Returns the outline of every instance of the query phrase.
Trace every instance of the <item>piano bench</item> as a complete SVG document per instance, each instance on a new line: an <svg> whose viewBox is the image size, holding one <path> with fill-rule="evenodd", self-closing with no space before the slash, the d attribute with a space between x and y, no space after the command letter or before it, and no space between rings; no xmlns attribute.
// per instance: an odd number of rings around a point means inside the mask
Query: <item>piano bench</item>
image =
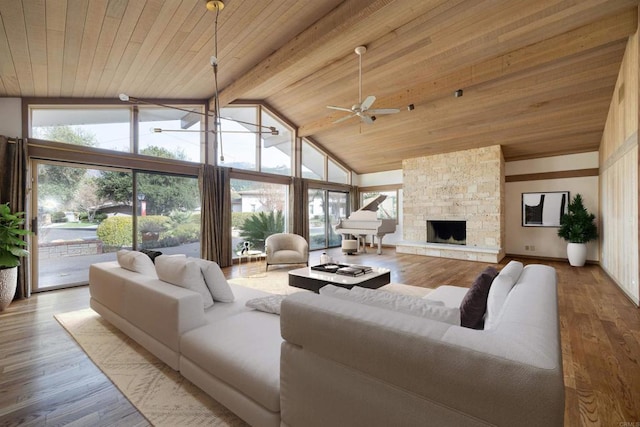
<svg viewBox="0 0 640 427"><path fill-rule="evenodd" d="M347 254L351 254L359 252L358 251L358 241L354 239L343 239L342 242L342 252Z"/></svg>

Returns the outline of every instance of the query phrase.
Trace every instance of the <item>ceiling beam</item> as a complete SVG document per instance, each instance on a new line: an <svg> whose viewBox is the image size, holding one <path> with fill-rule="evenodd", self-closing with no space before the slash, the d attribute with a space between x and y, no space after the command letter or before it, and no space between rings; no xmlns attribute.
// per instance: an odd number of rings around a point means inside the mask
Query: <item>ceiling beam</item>
<svg viewBox="0 0 640 427"><path fill-rule="evenodd" d="M220 105L224 106L244 96L250 90L267 83L272 79L291 69L310 56L312 52L326 46L334 41L341 39L348 30L396 0L347 0L334 9L324 17L298 35L228 86L219 93ZM214 97L210 101L210 108L213 109Z"/></svg>
<svg viewBox="0 0 640 427"><path fill-rule="evenodd" d="M489 82L519 72L553 62L566 57L584 52L628 37L636 31L638 20L637 9L633 8L548 39L513 51L477 64L458 69L449 74L439 78L407 89L392 95L379 98L376 102L376 108L385 108L403 106L411 104L418 105L451 95L455 90ZM298 134L303 137L313 135L329 128L334 129L341 126L349 126L350 122L332 123L345 115L337 112L318 120L301 125Z"/></svg>

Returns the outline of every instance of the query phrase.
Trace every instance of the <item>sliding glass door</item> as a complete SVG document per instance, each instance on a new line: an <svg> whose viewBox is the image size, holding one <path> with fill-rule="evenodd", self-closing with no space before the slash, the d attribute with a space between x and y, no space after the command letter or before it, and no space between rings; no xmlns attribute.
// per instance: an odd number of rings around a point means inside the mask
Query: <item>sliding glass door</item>
<svg viewBox="0 0 640 427"><path fill-rule="evenodd" d="M348 213L348 193L319 189L308 189L309 215L309 227L310 249L321 249L340 246L341 242L341 236L335 233L334 227L338 224L340 218L345 218Z"/></svg>
<svg viewBox="0 0 640 427"><path fill-rule="evenodd" d="M288 185L240 179L231 179L232 211L232 228L231 232L233 257L238 257L245 242L249 244L250 249L264 251L265 247L265 240L270 234L287 232L288 200Z"/></svg>
<svg viewBox="0 0 640 427"><path fill-rule="evenodd" d="M115 260L118 249L145 248L156 249L168 254L183 253L189 256L200 256L200 201L197 178L147 173L126 170L62 163L33 161L33 170L37 171L32 200L32 217L37 219L37 231L33 239L31 248L32 266L32 287L34 292L84 284L88 282L89 266L93 263Z"/></svg>
<svg viewBox="0 0 640 427"><path fill-rule="evenodd" d="M50 162L34 162L34 169L37 173L34 189L32 218L37 218L37 226L31 250L33 271L32 278L33 292L87 283L89 265L96 262L115 260L115 251L127 246L127 242L121 241L110 244L98 237L98 230L102 222L110 216L131 219L132 211L131 199L116 203L111 202L104 192L108 184L113 192L131 194L132 173L127 171L111 171L104 169ZM123 179L106 183L105 174L121 173Z"/></svg>

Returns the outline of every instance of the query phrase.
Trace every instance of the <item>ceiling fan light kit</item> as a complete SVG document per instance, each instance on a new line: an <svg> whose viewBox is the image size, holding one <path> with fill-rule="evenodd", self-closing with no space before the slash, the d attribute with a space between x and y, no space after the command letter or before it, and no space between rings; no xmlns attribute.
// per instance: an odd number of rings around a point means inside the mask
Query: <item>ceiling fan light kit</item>
<svg viewBox="0 0 640 427"><path fill-rule="evenodd" d="M377 98L372 95L367 96L363 102L362 97L362 56L367 50L366 46L357 46L354 50L359 58L359 96L357 104L353 104L350 108L334 106L327 106L327 108L351 113L350 115L337 119L332 123L339 123L354 117L359 117L362 123L371 124L376 120L376 115L394 114L400 112L400 109L395 108L379 109L371 109L371 107Z"/></svg>

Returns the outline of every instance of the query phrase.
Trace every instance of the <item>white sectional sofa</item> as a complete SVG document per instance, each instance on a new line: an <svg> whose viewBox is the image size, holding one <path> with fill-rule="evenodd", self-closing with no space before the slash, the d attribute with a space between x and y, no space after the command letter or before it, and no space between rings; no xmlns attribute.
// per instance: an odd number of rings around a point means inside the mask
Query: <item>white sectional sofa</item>
<svg viewBox="0 0 640 427"><path fill-rule="evenodd" d="M493 312L490 329L477 330L321 294L293 294L283 301L281 311L281 332L285 340L281 352L281 408L282 426L326 426L330 425L373 426L562 426L564 416L564 388L557 302L555 269L547 266L529 265L511 278L499 275L501 284L487 302L502 306ZM451 307L459 305L466 293L466 288L443 286L426 295L426 299L440 301Z"/></svg>
<svg viewBox="0 0 640 427"><path fill-rule="evenodd" d="M268 294L232 284L234 302L215 302L205 310L201 293L159 280L143 259L145 267L132 267L139 272L124 269L116 262L93 264L90 270L91 307L105 318L253 426L319 426L336 425L363 426L488 425L557 426L563 423L564 394L557 308L555 271L548 267L531 265L503 277L505 284L488 298L492 308L487 330L475 330L410 314L401 307L350 301L335 296L301 292L288 296L283 302L281 316L246 308L245 302ZM439 301L440 311L458 306L468 289L444 286L429 293L424 300Z"/></svg>
<svg viewBox="0 0 640 427"><path fill-rule="evenodd" d="M90 265L90 306L103 317L215 399L252 425L259 426L280 426L279 370L281 342L279 316L254 310L244 306L248 300L268 296L269 294L245 287L229 284L235 298L232 302L215 301L211 307L204 309L202 296L196 291L164 282L158 278L149 259L151 270L136 266L140 272L123 269L117 261Z"/></svg>

